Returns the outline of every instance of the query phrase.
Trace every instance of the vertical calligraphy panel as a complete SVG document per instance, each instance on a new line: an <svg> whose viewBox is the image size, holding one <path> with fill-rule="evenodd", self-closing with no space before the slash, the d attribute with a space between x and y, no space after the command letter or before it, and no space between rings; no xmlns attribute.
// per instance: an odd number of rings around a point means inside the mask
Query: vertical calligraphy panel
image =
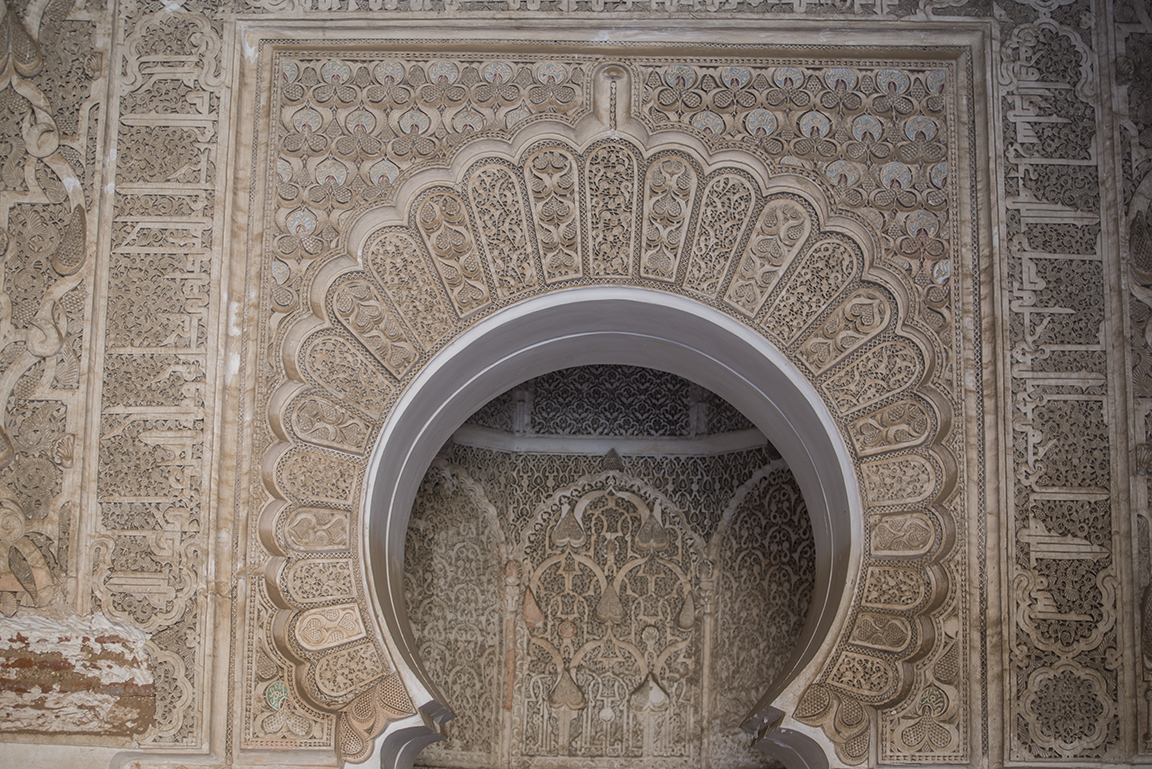
<svg viewBox="0 0 1152 769"><path fill-rule="evenodd" d="M1110 424L1116 385L1109 378L1109 360L1115 357L1110 329L1117 322L1109 303L1108 229L1102 228L1101 123L1095 53L1089 36L1059 24L1045 7L1028 8L1030 22L1005 29L1002 50L1005 168L1003 203L1008 245L1006 279L1001 299L1007 310L1006 366L1011 405L1008 425L1008 518L1006 522L1005 577L1010 617L1006 698L1007 758L1013 761L1058 760L1105 760L1119 757L1125 746L1127 682L1119 673L1123 627L1119 611L1123 598L1115 546L1120 533L1116 493L1114 424Z"/></svg>
<svg viewBox="0 0 1152 769"><path fill-rule="evenodd" d="M147 632L156 681L157 710L148 743L196 748L205 742L207 663L213 633L208 592L213 519L210 493L217 309L223 238L225 82L224 24L216 4L186 2L155 10L129 3L123 8L115 35L113 69L119 74L111 105L105 211L112 219L100 245L107 266L107 299L99 327L100 411L96 420L98 458L90 576L93 609Z"/></svg>

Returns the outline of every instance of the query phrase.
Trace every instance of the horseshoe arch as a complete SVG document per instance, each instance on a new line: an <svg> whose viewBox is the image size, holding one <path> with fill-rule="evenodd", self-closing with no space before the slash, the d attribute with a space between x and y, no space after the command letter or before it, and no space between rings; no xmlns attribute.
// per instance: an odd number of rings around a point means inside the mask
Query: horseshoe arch
<svg viewBox="0 0 1152 769"><path fill-rule="evenodd" d="M326 261L308 277L310 312L295 317L280 346L287 380L271 399L269 416L279 441L264 456L264 482L274 499L262 512L261 533L273 557L266 571L269 593L278 607L273 642L294 667L294 687L311 706L338 714L337 753L355 763L382 752L394 767L412 759L450 712L419 662L403 606L403 545L410 506L428 463L450 433L487 399L528 378L570 365L629 362L685 376L723 396L757 424L788 461L805 496L817 541L817 587L807 625L785 675L769 687L747 723L756 731L789 711L848 759L856 758L849 743L869 727L842 716L842 703L879 707L898 700L911 686L910 665L933 649L929 616L949 589L937 564L950 547L949 519L933 508L955 485L954 462L941 440L951 425L950 404L929 384L936 357L928 333L911 318L908 280L877 264L875 236L855 217L833 209L819 185L806 177L776 174L752 154L732 151L710 155L696 137L670 132L652 135L629 118L627 97L609 110L604 94L627 70L602 67L594 112L575 128L541 121L518 134L513 145L486 139L462 149L450 168L419 173L400 186L395 205L363 215L347 234L348 254ZM943 532L922 550L888 554L881 564L869 565L868 522L882 519ZM905 630L889 647L849 642L856 624L871 608ZM301 542L299 520L346 518L346 542ZM906 593L894 603L859 598L866 581L896 579ZM845 669L867 671L848 680Z"/></svg>

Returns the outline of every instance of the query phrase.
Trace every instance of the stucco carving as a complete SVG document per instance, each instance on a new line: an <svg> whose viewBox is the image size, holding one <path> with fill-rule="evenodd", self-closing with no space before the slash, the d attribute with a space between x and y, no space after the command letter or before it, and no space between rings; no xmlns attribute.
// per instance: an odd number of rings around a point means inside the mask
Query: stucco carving
<svg viewBox="0 0 1152 769"><path fill-rule="evenodd" d="M754 752L737 726L764 684L777 674L797 641L812 593L814 548L807 512L791 474L769 447L726 454L709 463L702 457L671 455L589 457L481 450L450 444L426 475L407 534L406 596L420 649L461 714L445 728L446 741L424 750L427 765L497 765L506 760L542 765L566 755L621 766L691 766L700 764L767 765L768 757ZM646 370L592 367L570 371L570 382L551 374L530 384L544 400L562 397L562 391L593 389L597 372L625 382L636 371L640 384L687 382ZM649 482L655 483L696 493L668 497ZM666 427L658 418L636 425L642 434ZM692 506L682 512L674 498ZM516 487L504 479L524 478Z"/></svg>
<svg viewBox="0 0 1152 769"><path fill-rule="evenodd" d="M1142 3L791 0L783 3L562 0L171 0L9 0L0 19L0 396L0 610L19 621L58 611L98 612L147 633L157 699L153 728L138 738L145 747L206 750L209 718L236 725L227 742L239 751L333 746L338 706L313 704L346 684L309 685L294 671L338 636L348 648L379 637L356 570L362 465L391 407L428 356L477 318L521 297L597 279L688 293L770 334L820 386L859 465L869 504L865 574L843 645L796 712L832 733L846 762L875 753L882 763L993 761L1125 761L1148 749L1148 663L1124 639L1148 637L1150 601L1148 301L1149 119L1145 78L1152 24ZM505 41L486 49L352 41L338 47L256 40L249 32L350 20L367 30L420 18L488 20L531 24L559 11L611 31L670 17L700 36L693 50L572 46L549 50ZM885 61L843 57L825 40L818 51L721 47L707 29L744 43L778 19L808 23L813 15L885 45L907 42L882 27L889 19L949 41L919 62L907 49ZM272 639L280 588L251 579L273 553L300 553L307 565L270 571L310 596ZM399 206L356 266L341 239L368 207ZM360 678L353 744L363 747L386 709ZM226 714L209 699L215 666L234 666ZM861 684L901 679L891 702L869 708ZM614 218L591 188L631 197L634 219ZM249 259L256 298L222 286ZM441 219L422 231L413 195L426 193ZM436 236L470 239L468 254L431 253ZM256 174L264 185L253 198L229 196L231 182ZM290 350L283 335L305 321L324 328ZM261 468L278 493L318 498L268 501ZM299 443L279 467L272 442ZM848 233L828 223L841 216L866 226ZM631 246L626 266L605 244ZM595 74L607 62L618 68L608 84ZM594 160L591 142L617 132ZM275 105L250 121L250 105ZM307 643L285 644L286 626Z"/></svg>
<svg viewBox="0 0 1152 769"><path fill-rule="evenodd" d="M870 459L859 467L871 515L917 512L937 530L951 531L956 521L939 501L956 492L957 463L945 446L955 409L953 371L938 364L960 355L952 318L957 283L949 265L956 214L945 169L955 126L942 119L957 72L950 64L880 68L853 63L819 69L777 64L666 66L639 60L604 70L598 61L548 61L512 66L487 59L448 61L363 53L340 58L277 55L274 103L281 104L269 135L276 163L268 186L270 255L265 265L267 343L286 367L267 371L278 384L266 400L277 440L265 451L266 487L271 496L261 520L274 556L267 569L270 592L279 609L276 647L296 664L297 691L314 707L347 713L348 699L390 669L389 650L377 635L364 672L339 695L321 679L343 647L304 646L298 634L301 614L321 599L294 576L302 569L358 570L357 525L344 552L317 557L282 535L297 510L321 505L363 516L358 494L367 448L396 397L430 356L471 323L519 299L590 282L642 286L689 296L724 310L764 335L809 372L852 445L867 449ZM865 757L868 716L845 718L843 708L888 707L927 685L909 678L907 663L934 651L932 635L917 632L908 637L871 633L872 646L840 649L820 681L832 698L803 701L800 716L825 728L852 763ZM950 535L907 559L900 570L867 565L863 590L898 573L906 575L885 610L915 627L942 604L949 584L938 576L955 540ZM550 104L547 125L525 118L541 138L499 145L474 140L509 128L493 114L459 117L500 97L529 111ZM338 256L347 211L406 189L359 248L360 261ZM330 404L323 428L302 429L289 404L320 398ZM604 133L638 119L664 132L661 147L646 148L645 134ZM420 183L419 169L453 158L452 182ZM953 730L960 706L934 716L934 729ZM713 160L705 148L739 147L741 159ZM364 627L374 627L360 584L353 579ZM904 409L915 415L915 438L896 426ZM382 157L397 168L386 182L371 173ZM401 108L407 110L403 135L387 127ZM795 153L810 153L822 164L808 171ZM502 89L509 67L523 86ZM731 99L705 83L728 84ZM354 422L355 441L337 438ZM385 139L350 143L361 133ZM379 106L386 89L395 106ZM828 113L811 109L823 97Z"/></svg>

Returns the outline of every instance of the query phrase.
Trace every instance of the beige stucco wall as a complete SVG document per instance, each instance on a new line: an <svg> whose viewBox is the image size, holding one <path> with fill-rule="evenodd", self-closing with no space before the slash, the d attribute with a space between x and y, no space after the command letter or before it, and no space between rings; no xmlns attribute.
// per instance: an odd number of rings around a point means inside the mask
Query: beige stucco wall
<svg viewBox="0 0 1152 769"><path fill-rule="evenodd" d="M812 388L845 455L857 511L848 597L827 641L781 701L787 723L823 744L833 764L1137 763L1150 751L1144 595L1151 581L1147 476L1152 265L1148 7L1138 2L665 3L270 0L139 2L8 0L0 43L0 382L5 404L0 445L0 728L7 740L0 762L31 766L332 764L371 751L371 737L425 704L402 642L374 604L388 564L367 559L364 478L375 472L370 449L402 395L450 342L529 298L541 304L575 285L643 290L698 303L773 346ZM696 169L687 216L662 232L702 233L710 210L706 178L746 179L753 212L785 199L802 201L810 232L839 243L853 277L842 288L795 288L793 309L761 312L738 293L742 252L720 261L721 245L681 251L650 235L659 151ZM582 275L553 271L529 172L535 146L547 140L581 170ZM293 639L295 622L321 604L353 607L364 629L360 676L334 695L322 677L349 645L301 649ZM486 162L519 179L526 256L506 259L474 185ZM633 241L609 234L595 146L635 159ZM351 536L328 554L284 539L284 526L317 506L349 517ZM364 394L321 389L316 340L339 340L362 357ZM830 359L817 356L815 301L829 299L826 319L860 304L859 290L885 308L879 322L829 331ZM877 528L920 522L935 532L932 548L896 552L877 547ZM311 393L345 413L332 439L304 432L295 416ZM921 434L862 404L868 392L930 411ZM311 569L325 585L347 578L347 596L301 599L288 578ZM436 236L455 228L483 259L473 268L436 249ZM908 630L904 642L867 642L860 629L869 613ZM328 476L340 499L290 487L294 465ZM440 189L476 220L419 219ZM907 384L881 368L900 344L914 361ZM384 320L348 320L371 302L402 331L380 333ZM372 266L419 252L400 278ZM654 256L661 248L684 261L664 276ZM882 135L853 131L861 114L876 118ZM789 258L824 275L802 243ZM726 89L724 66L748 71ZM748 219L713 226L722 236Z"/></svg>

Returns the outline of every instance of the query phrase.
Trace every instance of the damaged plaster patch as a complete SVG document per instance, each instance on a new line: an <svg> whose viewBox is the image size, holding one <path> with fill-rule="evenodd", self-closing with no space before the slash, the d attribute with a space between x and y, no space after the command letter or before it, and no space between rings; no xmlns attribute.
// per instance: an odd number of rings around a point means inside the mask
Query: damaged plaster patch
<svg viewBox="0 0 1152 769"><path fill-rule="evenodd" d="M0 732L99 733L110 736L131 736L143 732L152 722L155 709L154 678L146 649L147 637L139 628L113 623L102 614L82 616L51 616L24 614L16 618L0 618Z"/></svg>

